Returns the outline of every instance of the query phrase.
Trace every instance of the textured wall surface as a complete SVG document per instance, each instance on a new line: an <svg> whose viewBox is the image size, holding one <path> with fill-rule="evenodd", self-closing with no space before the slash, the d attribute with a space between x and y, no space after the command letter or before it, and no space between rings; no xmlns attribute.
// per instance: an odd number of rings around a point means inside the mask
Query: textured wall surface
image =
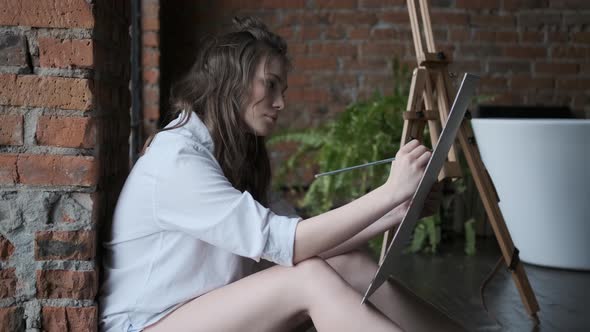
<svg viewBox="0 0 590 332"><path fill-rule="evenodd" d="M253 1L221 0L209 5L196 5L189 2L173 1L162 4L162 44L163 76L169 75L171 81L188 69L200 37L213 32L236 15L257 15L288 41L290 53L294 60L294 69L289 78L288 108L281 120L281 125L303 127L313 126L341 110L348 103L371 94L376 89L386 93L396 83L391 80L391 63L395 56L412 67L416 65L406 0L343 0ZM590 111L590 2L579 0L431 0L431 14L436 46L455 59L451 71L470 71L484 76L479 93L493 97L494 103L568 105L582 114L584 110ZM162 89L167 89L168 78L164 77Z"/></svg>
<svg viewBox="0 0 590 332"><path fill-rule="evenodd" d="M160 116L160 49L159 45L160 27L160 0L141 0L141 26L140 24L142 42L141 51L142 81L142 102L144 139L154 133L158 127Z"/></svg>
<svg viewBox="0 0 590 332"><path fill-rule="evenodd" d="M129 7L125 1L46 0L0 0L0 331L96 331L97 306L95 298L98 289L100 256L97 252L97 234L107 231L111 213L123 180L128 171L127 144L129 129Z"/></svg>
<svg viewBox="0 0 590 332"><path fill-rule="evenodd" d="M167 91L171 83L189 69L201 37L218 31L236 15L252 15L260 17L273 29L287 39L294 66L289 78L286 109L279 118L279 126L283 128L305 128L314 127L334 117L351 102L365 98L377 90L387 94L396 83L392 78L392 64L395 57L414 69L416 62L406 0L309 0L277 1L222 0L206 4L178 1L167 1L162 4L161 40L162 50L162 66L161 89L163 113L167 108ZM432 22L436 47L452 57L451 72L460 73L468 71L483 76L477 93L488 98L486 103L516 105L558 105L571 107L579 117L590 117L590 1L580 0L430 0ZM274 150L273 157L275 164L293 151L285 146Z"/></svg>

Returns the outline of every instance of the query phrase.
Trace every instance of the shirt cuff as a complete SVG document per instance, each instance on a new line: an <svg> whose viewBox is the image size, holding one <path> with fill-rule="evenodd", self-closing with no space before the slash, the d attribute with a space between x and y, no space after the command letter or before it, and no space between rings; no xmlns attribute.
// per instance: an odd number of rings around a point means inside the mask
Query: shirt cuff
<svg viewBox="0 0 590 332"><path fill-rule="evenodd" d="M261 258L271 261L284 266L293 266L293 257L295 234L297 223L303 219L299 217L295 217L279 216L270 211L269 230L269 235L261 256Z"/></svg>

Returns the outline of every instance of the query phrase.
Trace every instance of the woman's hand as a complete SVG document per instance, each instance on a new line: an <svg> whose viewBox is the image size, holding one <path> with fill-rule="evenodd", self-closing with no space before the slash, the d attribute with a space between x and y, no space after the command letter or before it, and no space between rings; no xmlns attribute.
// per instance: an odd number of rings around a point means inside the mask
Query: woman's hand
<svg viewBox="0 0 590 332"><path fill-rule="evenodd" d="M442 183L437 181L433 186L425 201L424 206L421 213L420 218L423 218L431 216L438 212L442 196ZM402 220L407 212L412 201L410 198L398 206L391 212L400 215Z"/></svg>
<svg viewBox="0 0 590 332"><path fill-rule="evenodd" d="M414 193L424 172L426 166L429 160L431 153L429 149L422 145L416 140L412 140L401 148L397 153L395 161L393 161L389 177L385 185L390 191L394 195L401 201L405 201L410 199Z"/></svg>

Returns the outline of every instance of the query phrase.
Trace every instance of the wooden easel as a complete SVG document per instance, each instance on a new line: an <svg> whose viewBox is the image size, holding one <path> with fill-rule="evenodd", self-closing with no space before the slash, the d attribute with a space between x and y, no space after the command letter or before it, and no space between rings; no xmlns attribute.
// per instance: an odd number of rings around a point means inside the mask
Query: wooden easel
<svg viewBox="0 0 590 332"><path fill-rule="evenodd" d="M413 74L408 101L407 110L404 114L404 123L401 141L403 147L412 137L422 141L425 124L428 123L431 139L433 146L438 142L442 126L446 122L450 109L450 103L454 98L455 92L451 85L448 71L449 57L442 52L436 52L430 19L430 12L427 0L407 0L408 7L414 44L416 52L418 65ZM537 312L540 310L537 301L515 247L498 205L499 200L494 186L481 158L469 121L469 117L463 120L457 136L461 147L464 153L491 225L501 250L505 264L512 273L512 277L519 291L522 302L531 318L538 322ZM460 168L457 159L457 148L451 148L447 160L439 176L439 180L461 176ZM394 233L391 229L384 234L381 256L382 261ZM424 36L426 43L426 53L423 49L419 18L417 9L419 3Z"/></svg>

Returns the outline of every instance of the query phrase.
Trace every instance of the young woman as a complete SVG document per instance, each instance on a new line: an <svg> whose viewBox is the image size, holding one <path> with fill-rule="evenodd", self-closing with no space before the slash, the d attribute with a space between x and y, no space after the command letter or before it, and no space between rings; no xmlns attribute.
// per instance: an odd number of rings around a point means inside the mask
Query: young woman
<svg viewBox="0 0 590 332"><path fill-rule="evenodd" d="M309 219L276 215L269 207L267 194L270 180L270 167L264 138L270 134L285 106L284 93L287 88L288 61L285 40L270 32L258 19L235 19L236 31L209 39L202 47L191 70L172 90L173 105L178 111L178 117L155 136L149 147L133 168L121 193L114 216L112 238L105 246L107 253L104 266L106 277L100 296L100 328L105 331L287 331L310 317L318 331L396 331L401 327L408 330L456 330L460 328L442 314L418 299L402 287L389 282L382 286L370 300L376 307L360 304L361 296L378 267L368 256L355 249L377 234L393 226L401 220L431 153L416 141L412 141L398 151L389 178L383 185L349 204ZM256 273L254 263L262 259L278 264Z"/></svg>

